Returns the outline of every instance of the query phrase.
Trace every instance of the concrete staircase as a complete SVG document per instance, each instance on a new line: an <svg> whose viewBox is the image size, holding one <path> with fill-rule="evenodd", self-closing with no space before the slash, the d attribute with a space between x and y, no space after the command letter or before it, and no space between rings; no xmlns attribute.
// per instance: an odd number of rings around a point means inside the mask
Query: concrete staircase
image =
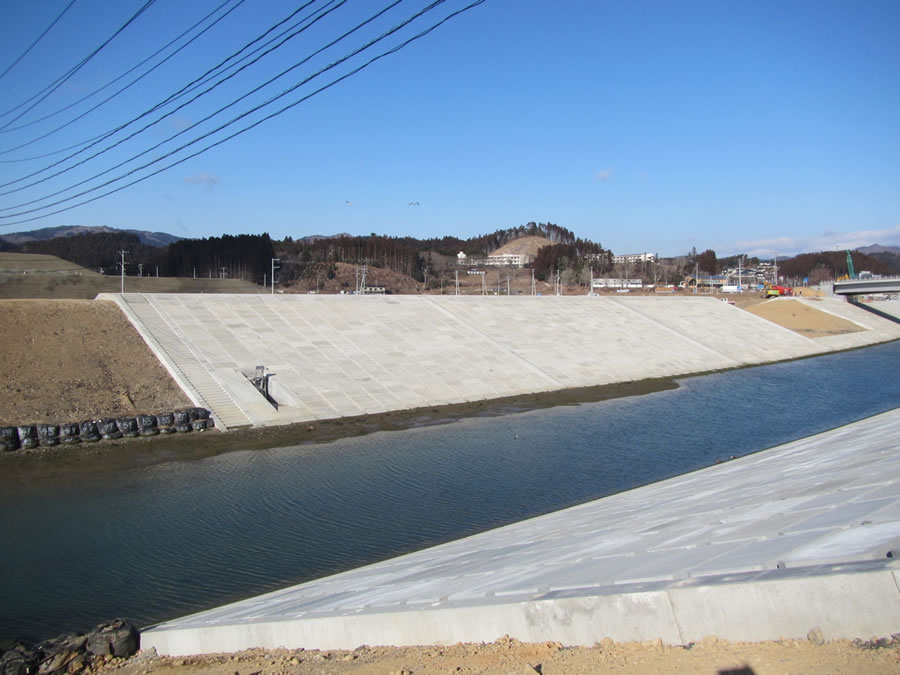
<svg viewBox="0 0 900 675"><path fill-rule="evenodd" d="M120 296L129 317L182 387L197 404L209 408L220 427L231 429L251 426L252 422L229 394L212 376L197 357L169 325L147 296L140 294L125 294Z"/></svg>

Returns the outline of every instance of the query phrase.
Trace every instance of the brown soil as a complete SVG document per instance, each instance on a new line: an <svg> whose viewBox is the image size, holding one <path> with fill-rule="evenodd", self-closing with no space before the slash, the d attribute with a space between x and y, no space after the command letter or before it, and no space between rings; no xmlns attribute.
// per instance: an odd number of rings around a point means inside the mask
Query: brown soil
<svg viewBox="0 0 900 675"><path fill-rule="evenodd" d="M568 648L556 643L523 643L504 637L491 644L463 644L409 648L363 646L351 651L285 650L250 650L233 654L180 658L163 658L141 653L127 661L113 661L99 672L180 674L255 673L313 673L396 674L479 673L490 675L553 673L575 674L614 673L641 675L652 673L705 673L716 675L856 673L877 674L897 673L900 668L900 640L887 641L886 647L870 643L838 641L817 645L807 640L787 640L752 643L722 641L710 637L688 647L664 645L661 641L642 643L615 643L607 639L589 648Z"/></svg>
<svg viewBox="0 0 900 675"><path fill-rule="evenodd" d="M0 362L0 423L9 425L44 422L57 423L143 412L154 413L191 405L188 400L115 304L110 302L79 300L0 300L0 346L4 355Z"/></svg>
<svg viewBox="0 0 900 675"><path fill-rule="evenodd" d="M799 302L786 299L771 299L745 308L750 312L779 325L811 338L823 337L860 331L864 329L860 326L844 319Z"/></svg>

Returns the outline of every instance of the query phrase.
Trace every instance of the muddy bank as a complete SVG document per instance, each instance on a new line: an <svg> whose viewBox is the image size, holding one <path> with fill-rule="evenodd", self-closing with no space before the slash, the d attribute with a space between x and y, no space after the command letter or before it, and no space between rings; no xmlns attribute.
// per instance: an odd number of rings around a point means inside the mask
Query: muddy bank
<svg viewBox="0 0 900 675"><path fill-rule="evenodd" d="M322 443L383 431L395 431L453 422L465 418L498 416L512 413L640 395L677 388L677 383L672 377L529 394L477 402L427 407L273 427L259 427L222 432L215 430L163 436L105 441L101 443L54 447L0 454L0 472L6 480L24 480L53 473L93 472L151 465L163 462L193 460L239 450L253 450Z"/></svg>

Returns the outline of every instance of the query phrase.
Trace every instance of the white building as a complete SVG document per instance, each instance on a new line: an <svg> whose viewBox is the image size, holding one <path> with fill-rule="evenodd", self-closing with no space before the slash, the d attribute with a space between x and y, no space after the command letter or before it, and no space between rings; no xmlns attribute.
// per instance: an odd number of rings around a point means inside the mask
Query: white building
<svg viewBox="0 0 900 675"><path fill-rule="evenodd" d="M632 264L648 262L656 262L657 258L657 255L653 253L648 253L643 253L634 254L614 255L613 258L613 264Z"/></svg>
<svg viewBox="0 0 900 675"><path fill-rule="evenodd" d="M526 254L494 254L490 255L484 260L483 264L491 266L504 266L523 267L529 260L529 256Z"/></svg>
<svg viewBox="0 0 900 675"><path fill-rule="evenodd" d="M613 288L617 289L632 288L643 288L643 283L641 279L606 278L594 278L592 281L592 288Z"/></svg>

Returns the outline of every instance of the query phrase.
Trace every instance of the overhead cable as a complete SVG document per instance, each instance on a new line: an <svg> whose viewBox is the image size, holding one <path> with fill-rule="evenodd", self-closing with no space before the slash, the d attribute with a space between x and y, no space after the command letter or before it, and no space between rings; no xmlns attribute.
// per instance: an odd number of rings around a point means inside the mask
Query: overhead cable
<svg viewBox="0 0 900 675"><path fill-rule="evenodd" d="M3 113L0 113L0 117L4 117L20 108L36 98L38 99L6 124L0 127L0 131L4 130L42 102L60 87L85 65L152 5L157 0L146 0L145 4L123 24L117 31L86 57L63 75L44 89L18 105Z"/></svg>
<svg viewBox="0 0 900 675"><path fill-rule="evenodd" d="M427 35L451 19L484 3L487 0L475 0L464 7L451 13L426 29L367 61L310 93L288 104L276 111L231 134L171 163L141 177L103 193L51 212L7 223L0 223L0 226L12 226L34 221L53 215L69 211L80 206L93 202L137 184L183 163L233 139L278 116L337 84L357 74L372 64L385 57L401 50L413 42ZM218 129L214 130L183 146L174 150L159 158L140 167L136 167L125 174L67 199L26 212L2 217L9 218L44 209L87 194L119 181L172 155L233 123L229 122ZM276 99L294 90L317 75L317 73L278 96ZM235 121L263 106L258 106L254 109L233 120ZM320 73L331 68L334 64L325 68ZM364 48L353 53L358 53Z"/></svg>
<svg viewBox="0 0 900 675"><path fill-rule="evenodd" d="M79 99L53 112L15 127L6 128L2 133L8 133L28 127L56 116L89 99L133 72L170 47L204 22L221 9L234 0L225 0L223 3L162 47L117 77ZM200 32L148 70L90 109L62 125L34 139L4 152L18 150L53 134L86 116L128 89L169 60L200 37L245 2L245 0L235 0L238 2Z"/></svg>
<svg viewBox="0 0 900 675"><path fill-rule="evenodd" d="M347 2L348 0L331 0L322 10L318 10L299 22L310 21L307 25L297 30L280 43L262 54L233 73L179 106L114 143L68 167L50 175L22 186L0 193L1 196L17 192L50 180L90 161L124 143L171 116L260 60L269 53L279 48L288 41L308 28ZM151 148L142 152L115 166L80 182L43 197L11 207L3 207L0 211L9 210L44 200L81 185L120 167L155 149L204 122L264 87L314 56L318 51L303 61L218 110L214 113L169 137ZM101 139L72 155L50 165L49 169L80 154L105 139ZM6 187L43 172L46 168L0 186ZM371 18L344 35L341 39L372 20ZM403 0L395 0L392 7ZM388 10L382 10L376 17L383 13Z"/></svg>
<svg viewBox="0 0 900 675"><path fill-rule="evenodd" d="M300 6L283 19L233 53L177 91L134 118L114 128L94 137L60 150L26 159L39 159L83 146L83 148L51 164L19 178L0 185L0 188L15 184L49 170L77 156L166 105L180 98L204 83L204 79L277 28L294 17L298 13L318 1L309 0L304 4ZM24 147L28 144L24 144L4 151L0 151L0 156ZM258 51L255 50L248 55L240 59L223 71L234 66ZM307 17L293 24L289 30L308 20ZM0 160L0 163L8 163L27 160ZM337 1L329 0L325 8ZM177 109L165 115L171 116ZM265 44L271 44L276 38ZM278 37L285 35L283 31ZM342 0L341 4L347 1Z"/></svg>
<svg viewBox="0 0 900 675"><path fill-rule="evenodd" d="M0 74L0 80L15 67L40 41L56 24L74 4L76 0L71 0L65 8L56 17L51 23L29 46L21 55Z"/></svg>

